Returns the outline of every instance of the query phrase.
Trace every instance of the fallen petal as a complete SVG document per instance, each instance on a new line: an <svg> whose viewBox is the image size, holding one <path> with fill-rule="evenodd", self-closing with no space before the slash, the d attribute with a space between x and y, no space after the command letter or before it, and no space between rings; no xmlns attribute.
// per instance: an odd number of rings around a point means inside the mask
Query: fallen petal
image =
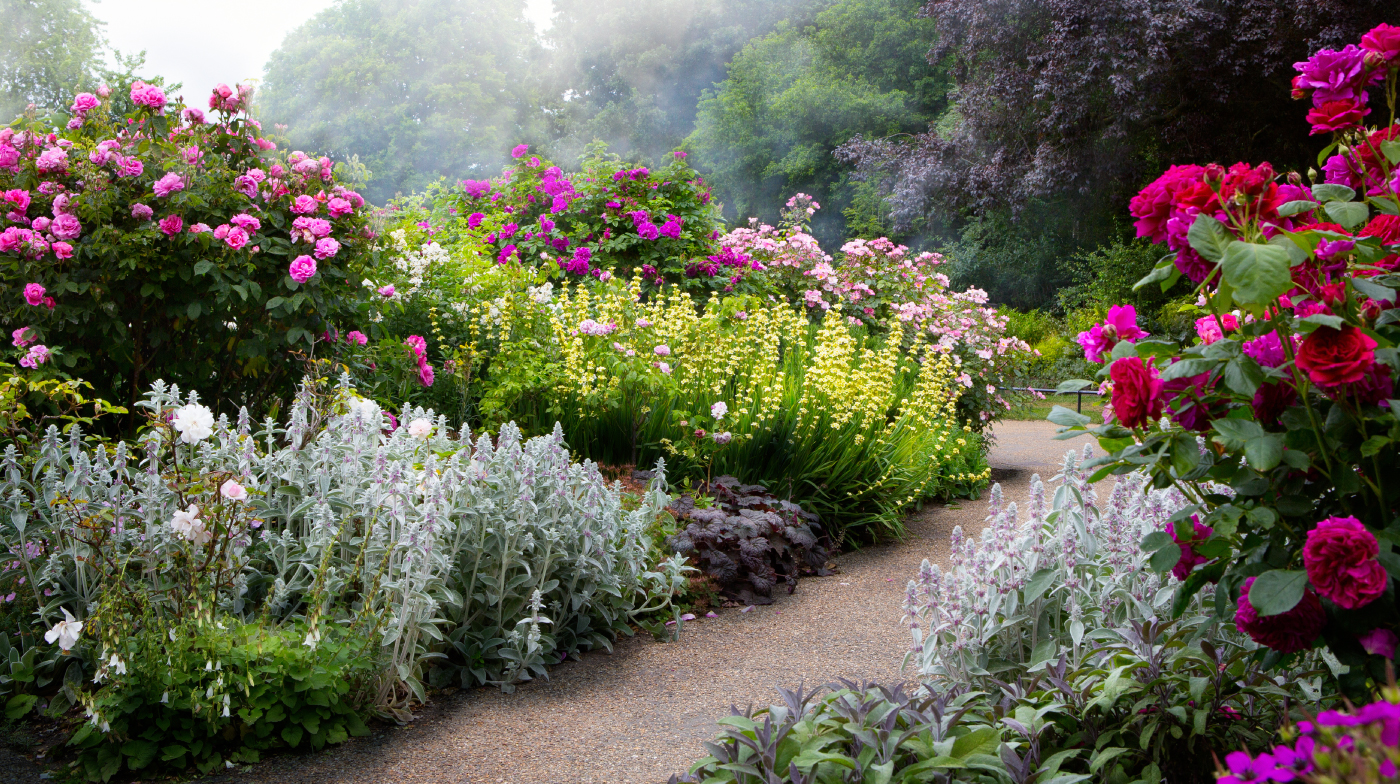
<svg viewBox="0 0 1400 784"><path fill-rule="evenodd" d="M695 620L696 616L690 613L686 613L680 616L681 621L688 621Z"/></svg>
<svg viewBox="0 0 1400 784"><path fill-rule="evenodd" d="M707 612L705 617L710 618L714 618L719 616L714 612L712 610L711 612Z"/></svg>
<svg viewBox="0 0 1400 784"><path fill-rule="evenodd" d="M741 613L747 613L753 610L755 606L751 605L746 607L741 610Z"/></svg>

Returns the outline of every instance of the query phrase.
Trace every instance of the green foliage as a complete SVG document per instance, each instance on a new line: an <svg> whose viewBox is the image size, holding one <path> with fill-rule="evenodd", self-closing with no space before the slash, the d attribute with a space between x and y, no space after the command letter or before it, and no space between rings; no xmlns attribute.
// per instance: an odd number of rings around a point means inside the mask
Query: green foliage
<svg viewBox="0 0 1400 784"><path fill-rule="evenodd" d="M444 175L462 177L499 164L516 141L541 139L545 134L536 78L543 52L523 14L522 0L465 0L429 1L351 0L333 5L290 34L269 60L261 113L267 122L285 123L295 147L325 150L337 157L359 156L373 176L365 194L376 204L423 187Z"/></svg>
<svg viewBox="0 0 1400 784"><path fill-rule="evenodd" d="M80 772L90 781L107 781L124 769L157 774L192 768L206 774L228 763L257 763L262 753L278 749L317 750L369 732L364 719L372 705L379 647L369 636L366 624L322 624L316 644L310 644L304 624L271 625L258 621L243 623L235 617L215 616L168 625L149 618L130 635L111 642L99 662L98 679L111 682L84 702L89 716L66 744L76 749Z"/></svg>
<svg viewBox="0 0 1400 784"><path fill-rule="evenodd" d="M710 175L731 220L753 215L773 224L777 221L775 206L782 196L799 190L813 195L828 207L814 223L813 232L826 244L837 244L848 236L879 236L887 233L883 222L888 210L871 185L853 181L831 152L855 135L884 136L921 130L944 109L948 80L939 68L929 64L926 55L933 42L933 23L916 15L922 3L913 0L838 0L817 13L811 25L781 23L776 31L749 43L727 66L726 78L701 96L693 134L686 140Z"/></svg>
<svg viewBox="0 0 1400 784"><path fill-rule="evenodd" d="M713 784L837 784L851 781L912 782L998 782L1007 770L996 754L1004 748L984 694L956 690L910 695L901 686L890 689L872 683L861 685L842 680L841 687L828 692L778 689L784 703L719 719L723 734L705 745L712 754L694 764L687 774L670 777L671 784L686 782Z"/></svg>

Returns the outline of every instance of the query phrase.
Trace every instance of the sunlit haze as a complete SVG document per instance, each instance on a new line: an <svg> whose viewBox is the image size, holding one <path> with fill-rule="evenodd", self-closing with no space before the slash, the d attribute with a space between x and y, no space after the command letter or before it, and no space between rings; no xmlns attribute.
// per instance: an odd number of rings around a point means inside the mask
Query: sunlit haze
<svg viewBox="0 0 1400 784"><path fill-rule="evenodd" d="M196 100L216 84L262 78L265 63L287 34L333 4L334 0L118 0L87 0L88 6L99 19L106 22L105 33L111 47L126 55L146 51L146 74L165 76L168 83L183 82L182 94L189 100ZM553 0L527 0L526 16L542 31L549 25Z"/></svg>

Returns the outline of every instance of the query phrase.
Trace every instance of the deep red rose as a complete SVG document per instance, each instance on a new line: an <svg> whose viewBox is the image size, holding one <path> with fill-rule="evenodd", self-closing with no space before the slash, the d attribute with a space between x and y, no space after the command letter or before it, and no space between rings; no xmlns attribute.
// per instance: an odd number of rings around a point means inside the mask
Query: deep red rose
<svg viewBox="0 0 1400 784"><path fill-rule="evenodd" d="M1359 232L1357 236L1367 236L1379 238L1383 245L1400 244L1400 216L1381 214L1371 219Z"/></svg>
<svg viewBox="0 0 1400 784"><path fill-rule="evenodd" d="M1195 566L1207 563L1209 559L1195 552L1194 544L1208 539L1213 535L1214 531L1212 527L1203 525L1196 514L1191 516L1192 532L1186 542L1180 539L1177 532L1177 524L1171 521L1167 523L1166 529L1173 541L1179 545L1181 552L1181 558L1171 572L1176 579L1183 581L1189 577Z"/></svg>
<svg viewBox="0 0 1400 784"><path fill-rule="evenodd" d="M1374 350L1377 346L1377 342L1352 325L1346 324L1340 330L1325 326L1319 327L1305 339L1297 354L1297 366L1308 374L1313 383L1321 387L1328 387L1361 381L1375 362Z"/></svg>
<svg viewBox="0 0 1400 784"><path fill-rule="evenodd" d="M1394 397L1394 386L1389 367L1378 363L1373 365L1360 381L1329 388L1326 390L1329 397L1336 399L1353 399L1360 405L1376 405Z"/></svg>
<svg viewBox="0 0 1400 784"><path fill-rule="evenodd" d="M1204 432L1210 429L1210 420L1217 418L1206 399L1209 395L1213 385L1210 381L1210 373L1205 373L1194 376L1175 378L1163 384L1163 395L1167 401L1166 408L1174 421L1184 428L1199 432Z"/></svg>
<svg viewBox="0 0 1400 784"><path fill-rule="evenodd" d="M1355 609L1374 601L1384 593L1388 578L1385 569L1377 560L1379 550L1376 537L1355 517L1328 517L1308 532L1303 550L1304 562L1309 581L1321 595L1343 608Z"/></svg>
<svg viewBox="0 0 1400 784"><path fill-rule="evenodd" d="M1310 133L1314 135L1351 129L1359 125L1364 117L1371 112L1370 108L1353 100L1336 100L1325 102L1311 110L1305 119L1313 126Z"/></svg>
<svg viewBox="0 0 1400 784"><path fill-rule="evenodd" d="M1252 407L1257 421L1263 426L1273 426L1278 424L1282 413L1290 407L1297 399L1297 390L1284 380L1277 383L1264 383L1259 386L1252 401Z"/></svg>
<svg viewBox="0 0 1400 784"><path fill-rule="evenodd" d="M1279 615L1260 617L1248 598L1249 592L1256 578L1250 576L1242 585L1234 621L1237 628L1246 633L1256 642L1285 654L1306 650L1326 626L1326 616L1320 600L1311 589L1305 589L1303 597L1293 609Z"/></svg>
<svg viewBox="0 0 1400 784"><path fill-rule="evenodd" d="M1367 141L1354 147L1353 151L1360 164L1364 165L1370 179L1378 181L1382 172L1391 168L1388 161L1382 167L1381 162L1383 156L1380 151L1380 144L1385 141L1390 141L1400 135L1400 122L1370 134Z"/></svg>
<svg viewBox="0 0 1400 784"><path fill-rule="evenodd" d="M1203 171L1202 167L1195 165L1184 165L1171 167L1130 201L1130 212L1136 219L1137 236L1150 238L1154 242L1164 242L1166 238L1165 224L1171 214L1176 191L1199 181Z"/></svg>
<svg viewBox="0 0 1400 784"><path fill-rule="evenodd" d="M1131 428L1139 427L1161 416L1163 383L1154 367L1138 357L1124 357L1114 361L1110 368L1110 377L1114 385L1111 401L1115 416L1123 426Z"/></svg>

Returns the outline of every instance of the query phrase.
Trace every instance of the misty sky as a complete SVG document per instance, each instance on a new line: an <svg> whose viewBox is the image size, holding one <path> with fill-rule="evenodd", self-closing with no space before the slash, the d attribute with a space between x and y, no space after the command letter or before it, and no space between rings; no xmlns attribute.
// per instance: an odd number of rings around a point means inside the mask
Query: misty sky
<svg viewBox="0 0 1400 784"><path fill-rule="evenodd" d="M87 0L88 8L106 24L105 33L111 46L127 55L146 50L146 73L163 75L169 83L182 82L187 104L198 104L215 84L260 78L268 58L288 33L331 5L335 0ZM548 26L553 0L527 0L527 15L541 31Z"/></svg>

